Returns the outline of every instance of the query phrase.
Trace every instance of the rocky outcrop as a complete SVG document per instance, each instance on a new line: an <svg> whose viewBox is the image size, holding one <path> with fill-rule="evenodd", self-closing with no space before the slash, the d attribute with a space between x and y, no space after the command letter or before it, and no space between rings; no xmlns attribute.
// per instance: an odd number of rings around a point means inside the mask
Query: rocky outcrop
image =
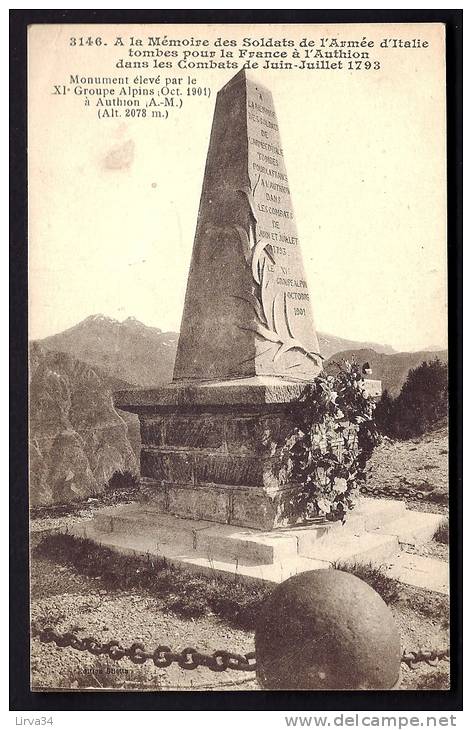
<svg viewBox="0 0 472 730"><path fill-rule="evenodd" d="M30 347L30 502L32 506L68 502L101 492L115 471L137 473L138 463L136 452L131 445L131 441L137 442L136 424L126 414L127 422L113 406L111 393L114 384L89 366L64 353L48 352L36 343ZM131 427L131 440L128 422Z"/></svg>

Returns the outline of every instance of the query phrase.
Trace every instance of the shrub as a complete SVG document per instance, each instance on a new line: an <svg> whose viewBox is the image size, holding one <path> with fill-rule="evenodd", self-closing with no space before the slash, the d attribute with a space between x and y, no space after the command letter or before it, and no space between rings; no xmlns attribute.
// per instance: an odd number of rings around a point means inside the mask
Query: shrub
<svg viewBox="0 0 472 730"><path fill-rule="evenodd" d="M375 421L378 428L381 433L393 439L395 430L394 426L395 418L395 399L391 396L387 390L384 390L378 403L375 412Z"/></svg>
<svg viewBox="0 0 472 730"><path fill-rule="evenodd" d="M162 609L186 618L194 618L214 613L240 629L252 630L263 601L270 591L270 587L244 584L236 575L227 578L193 574L169 563L163 558L149 556L145 558L132 555L121 555L88 539L80 538L65 534L47 535L35 549L34 555L71 566L80 574L93 578L100 578L104 587L113 590L143 589L158 598Z"/></svg>
<svg viewBox="0 0 472 730"><path fill-rule="evenodd" d="M433 537L435 541L442 544L449 545L449 523L445 518L439 525Z"/></svg>
<svg viewBox="0 0 472 730"><path fill-rule="evenodd" d="M399 599L400 595L399 585L397 581L386 575L382 568L371 563L366 564L346 561L339 561L333 565L335 569L350 573L361 579L373 588L382 598L388 604L396 603Z"/></svg>
<svg viewBox="0 0 472 730"><path fill-rule="evenodd" d="M139 483L138 477L134 474L127 470L123 472L116 471L109 480L106 486L106 492L129 491L133 491L138 489Z"/></svg>
<svg viewBox="0 0 472 730"><path fill-rule="evenodd" d="M439 421L447 417L448 407L448 367L437 358L432 361L423 363L415 369L411 369L398 397L394 399L385 390L375 410L375 421L380 431L391 438L402 440L420 436L430 429Z"/></svg>

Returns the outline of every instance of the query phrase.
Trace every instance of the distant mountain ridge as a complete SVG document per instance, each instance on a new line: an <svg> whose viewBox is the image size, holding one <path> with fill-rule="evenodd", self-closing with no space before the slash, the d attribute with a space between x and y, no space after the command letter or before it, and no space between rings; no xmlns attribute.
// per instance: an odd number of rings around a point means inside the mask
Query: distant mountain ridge
<svg viewBox="0 0 472 730"><path fill-rule="evenodd" d="M321 353L325 359L328 359L338 352L354 349L356 350L363 349L371 349L379 353L390 355L396 352L390 345L367 342L359 342L339 337L318 331L318 337Z"/></svg>
<svg viewBox="0 0 472 730"><path fill-rule="evenodd" d="M396 353L392 354L379 353L372 349L349 349L335 354L325 363L325 367L328 371L334 362L338 362L344 359L350 360L354 357L361 365L368 362L372 371L371 378L382 380L382 389L388 391L392 397L398 396L410 369L416 368L424 362L433 361L436 357L447 364L448 358L447 350L439 350Z"/></svg>
<svg viewBox="0 0 472 730"><path fill-rule="evenodd" d="M109 377L120 379L132 385L144 387L152 387L171 380L178 338L178 334L173 332L163 332L157 328L147 326L131 316L122 322L103 315L92 315L67 330L38 341L43 348L51 351L67 353L88 364L99 369Z"/></svg>
<svg viewBox="0 0 472 730"><path fill-rule="evenodd" d="M137 474L139 469L140 432L137 416L114 408L112 397L113 390L134 387L151 387L171 381L178 338L178 334L147 326L132 317L121 322L102 315L93 315L65 331L30 344L30 499L32 505L54 504L84 498L102 491L115 472L129 471ZM447 362L447 351L429 351L398 353L388 346L371 343L373 347L360 347L365 345L320 332L320 347L326 358L325 369L334 368L334 362L354 357L360 363L368 362L372 371L371 377L382 380L382 385L393 395L397 395L410 369L436 357Z"/></svg>
<svg viewBox="0 0 472 730"><path fill-rule="evenodd" d="M140 387L153 387L171 381L178 340L178 332L164 332L158 328L148 326L130 316L122 322L104 315L98 314L90 316L67 330L37 341L48 351L65 352L99 370L109 378L115 378ZM341 351L365 349L372 349L379 353L394 354L395 350L391 346L374 343L358 342L338 337L325 333L318 333L321 352L326 359Z"/></svg>

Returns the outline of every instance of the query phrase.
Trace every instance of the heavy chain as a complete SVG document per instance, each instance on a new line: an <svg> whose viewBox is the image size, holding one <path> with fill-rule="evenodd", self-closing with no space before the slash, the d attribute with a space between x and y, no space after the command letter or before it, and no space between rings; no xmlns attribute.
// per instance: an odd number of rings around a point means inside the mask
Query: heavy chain
<svg viewBox="0 0 472 730"><path fill-rule="evenodd" d="M223 650L218 650L210 654L201 653L192 647L188 647L179 652L173 652L168 645L158 645L154 651L147 651L142 643L134 643L128 648L124 648L118 641L114 640L103 643L92 637L88 637L81 639L71 632L62 634L49 627L35 633L43 643L55 642L58 647L69 647L82 651L87 651L95 656L104 655L117 662L127 656L134 664L142 664L149 660L153 661L154 665L159 668L167 668L174 662L178 664L181 669L193 670L200 666L204 666L214 672L220 672L231 670L252 672L256 670L255 651L243 655Z"/></svg>
<svg viewBox="0 0 472 730"><path fill-rule="evenodd" d="M116 662L126 657L136 664L142 664L151 659L155 666L161 668L166 668L176 662L181 669L193 670L200 666L204 666L214 672L221 672L229 670L252 672L256 670L255 652L250 652L243 655L223 650L218 650L210 654L201 653L192 647L188 647L179 652L174 652L166 645L158 645L154 651L147 651L142 643L134 643L128 648L124 648L118 641L114 640L103 643L92 637L80 638L72 632L60 633L49 627L42 630L34 631L33 635L38 637L41 642L46 643L54 642L59 648L69 647L82 651L87 651L96 656L105 655ZM436 666L442 660L450 658L450 650L446 648L429 650L404 651L400 661L412 670L421 663L425 663L431 666Z"/></svg>
<svg viewBox="0 0 472 730"><path fill-rule="evenodd" d="M450 656L450 650L447 648L441 648L443 649L411 651L408 652L404 651L401 660L401 662L407 665L411 670L421 663L426 663L431 666L437 666L440 660L448 660Z"/></svg>
<svg viewBox="0 0 472 730"><path fill-rule="evenodd" d="M396 488L376 487L372 487L362 486L360 489L361 494L368 496L370 495L375 496L383 496L391 498L408 499L421 501L430 499L432 493L419 489L404 485L406 486L400 486Z"/></svg>

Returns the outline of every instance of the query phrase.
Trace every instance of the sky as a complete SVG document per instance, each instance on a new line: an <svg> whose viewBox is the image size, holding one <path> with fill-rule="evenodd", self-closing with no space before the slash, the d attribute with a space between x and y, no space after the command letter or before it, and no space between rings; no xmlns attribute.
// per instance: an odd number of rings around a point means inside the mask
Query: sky
<svg viewBox="0 0 472 730"><path fill-rule="evenodd" d="M40 338L63 330L96 312L121 320L131 316L163 330L179 330L216 93L237 72L229 70L163 71L162 76L196 76L198 85L211 89L210 96L184 98L183 106L165 119L98 119L95 107L84 107L83 96L51 94L55 84L68 83L71 75L136 75L141 71L117 71L114 63L128 51L113 45L116 36L227 37L314 38L420 38L428 40L428 49L374 50L382 65L379 71L297 71L259 69L251 74L272 91L317 330L352 339L386 343L401 351L446 345L446 192L445 89L443 33L440 25L408 26L211 26L197 26L74 26L73 36L101 35L108 47L70 47L71 26L32 26L29 41L29 220L30 338Z"/></svg>

